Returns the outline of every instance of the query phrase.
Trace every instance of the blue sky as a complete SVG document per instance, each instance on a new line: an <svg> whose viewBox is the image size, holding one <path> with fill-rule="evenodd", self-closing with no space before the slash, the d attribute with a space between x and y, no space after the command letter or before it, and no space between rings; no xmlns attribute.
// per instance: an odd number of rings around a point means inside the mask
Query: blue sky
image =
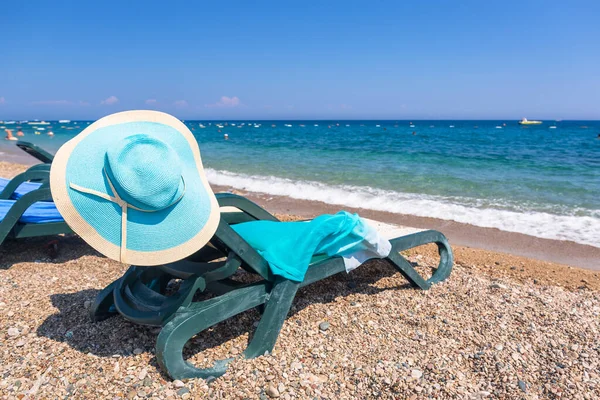
<svg viewBox="0 0 600 400"><path fill-rule="evenodd" d="M93 119L119 110L147 108L158 109L186 119L254 118L258 119L313 118L465 119L496 118L600 119L600 2L596 1L333 1L238 1L216 2L190 1L54 1L4 1L0 21L0 119Z"/></svg>

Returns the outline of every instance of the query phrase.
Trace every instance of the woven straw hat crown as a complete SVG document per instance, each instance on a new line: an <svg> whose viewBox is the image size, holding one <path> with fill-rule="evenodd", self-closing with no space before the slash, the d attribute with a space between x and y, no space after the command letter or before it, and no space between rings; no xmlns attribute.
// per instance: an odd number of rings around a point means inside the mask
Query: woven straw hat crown
<svg viewBox="0 0 600 400"><path fill-rule="evenodd" d="M180 160L176 152L166 143L152 136L144 134L136 134L123 139L107 151L105 159L105 170L119 196L128 203L142 210L155 211L169 206L183 194L185 185L182 179Z"/></svg>

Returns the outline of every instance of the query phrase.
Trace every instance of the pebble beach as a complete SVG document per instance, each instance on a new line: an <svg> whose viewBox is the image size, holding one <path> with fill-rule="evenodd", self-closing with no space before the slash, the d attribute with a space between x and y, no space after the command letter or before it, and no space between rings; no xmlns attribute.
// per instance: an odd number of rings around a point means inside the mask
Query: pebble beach
<svg viewBox="0 0 600 400"><path fill-rule="evenodd" d="M4 242L0 248L0 399L93 398L126 399L361 399L372 398L395 399L600 399L600 272L593 270L465 246L454 246L455 266L449 279L425 292L412 288L385 260L370 261L348 275L340 274L300 289L272 354L249 360L237 358L224 376L212 381L198 380L172 381L159 369L153 349L159 329L132 324L118 316L94 324L89 317L89 306L98 292L123 274L128 267L99 255L75 235ZM241 355L260 314L251 310L222 323L192 339L185 350L190 363L208 366L213 360ZM425 276L438 264L434 248L425 245L404 254ZM24 170L26 166L0 162L0 176L11 177ZM294 220L296 216L277 214L281 219ZM243 271L235 279L250 279Z"/></svg>

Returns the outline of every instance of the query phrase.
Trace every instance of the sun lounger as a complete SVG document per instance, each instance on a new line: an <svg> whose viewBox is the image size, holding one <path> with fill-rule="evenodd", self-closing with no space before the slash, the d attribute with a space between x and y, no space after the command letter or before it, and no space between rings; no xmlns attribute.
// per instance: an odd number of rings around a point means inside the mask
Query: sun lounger
<svg viewBox="0 0 600 400"><path fill-rule="evenodd" d="M197 368L183 359L182 351L184 346L192 337L218 323L253 308L258 308L262 315L255 332L243 356L247 358L253 358L272 351L296 293L299 288L310 284L346 270L343 258L318 255L313 258L302 282L296 282L273 275L266 260L239 235L232 228L233 224L257 220L278 221L275 217L247 199L233 194L216 194L220 207L235 207L243 212L222 212L219 227L210 243L193 256L184 261L156 267L130 267L124 276L112 283L98 294L91 309L91 317L97 321L118 313L130 321L146 325L162 327L156 343L156 356L159 364L173 379L217 377L225 373L228 364L232 359L217 361L211 368ZM433 284L443 281L450 275L453 264L452 250L443 234L436 231L423 231L390 240L393 249L386 260L415 287L426 290ZM428 243L435 243L439 248L440 260L438 267L429 279L423 278L399 252ZM240 267L259 276L260 280L254 283L242 284L230 278ZM167 296L165 292L170 279L181 279L182 283L176 293ZM209 292L215 296L207 300L194 301L194 295L198 292Z"/></svg>
<svg viewBox="0 0 600 400"><path fill-rule="evenodd" d="M42 162L47 164L52 163L54 156L50 153L39 147L29 142L18 140L16 146Z"/></svg>
<svg viewBox="0 0 600 400"><path fill-rule="evenodd" d="M0 199L0 246L7 237L18 238L54 235L64 233L71 233L72 231L64 221L53 203L47 181L37 189L24 194L17 200Z"/></svg>

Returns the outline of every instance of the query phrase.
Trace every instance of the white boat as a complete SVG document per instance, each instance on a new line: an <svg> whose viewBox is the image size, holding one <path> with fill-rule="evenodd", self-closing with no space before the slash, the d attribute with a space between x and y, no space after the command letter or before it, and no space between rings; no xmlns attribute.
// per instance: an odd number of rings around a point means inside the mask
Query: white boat
<svg viewBox="0 0 600 400"><path fill-rule="evenodd" d="M534 120L530 121L525 118L522 119L522 120L518 122L521 125L537 125L542 124L542 121L536 121Z"/></svg>
<svg viewBox="0 0 600 400"><path fill-rule="evenodd" d="M410 125L411 128L414 128L416 126L414 125Z"/></svg>
<svg viewBox="0 0 600 400"><path fill-rule="evenodd" d="M29 125L50 125L50 123L45 121L41 121L37 122L28 122Z"/></svg>
<svg viewBox="0 0 600 400"><path fill-rule="evenodd" d="M502 126L496 126L496 129L502 129Z"/></svg>
<svg viewBox="0 0 600 400"><path fill-rule="evenodd" d="M314 124L315 128L316 127L320 126L318 124Z"/></svg>
<svg viewBox="0 0 600 400"><path fill-rule="evenodd" d="M549 129L555 129L558 127L554 126L550 126Z"/></svg>
<svg viewBox="0 0 600 400"><path fill-rule="evenodd" d="M380 125L376 125L376 127L380 127Z"/></svg>
<svg viewBox="0 0 600 400"><path fill-rule="evenodd" d="M292 125L290 124L285 124L286 127L292 127Z"/></svg>
<svg viewBox="0 0 600 400"><path fill-rule="evenodd" d="M45 130L45 128L39 127L40 128L36 128L36 130L41 131Z"/></svg>
<svg viewBox="0 0 600 400"><path fill-rule="evenodd" d="M72 121L68 120L60 120L57 122L62 123L69 123Z"/></svg>
<svg viewBox="0 0 600 400"><path fill-rule="evenodd" d="M448 127L453 128L454 128L454 125L451 125Z"/></svg>

